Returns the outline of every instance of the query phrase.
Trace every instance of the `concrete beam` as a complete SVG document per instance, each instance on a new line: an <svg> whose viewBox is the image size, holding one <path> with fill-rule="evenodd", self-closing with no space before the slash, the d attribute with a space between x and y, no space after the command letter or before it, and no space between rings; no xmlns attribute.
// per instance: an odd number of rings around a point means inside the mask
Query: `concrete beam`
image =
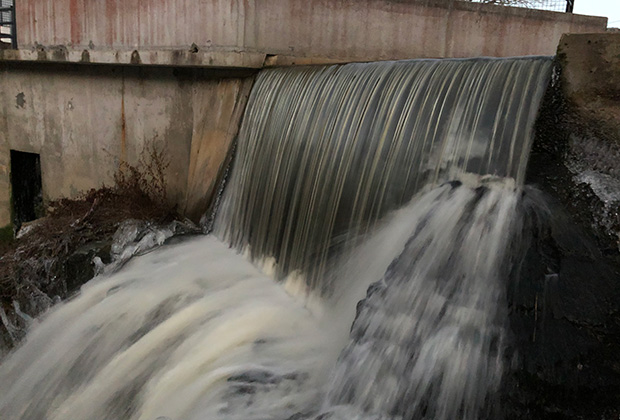
<svg viewBox="0 0 620 420"><path fill-rule="evenodd" d="M258 69L263 67L267 55L263 53L241 51L198 51L169 49L165 50L102 50L76 49L63 46L45 47L40 45L35 48L14 50L0 50L0 61L25 62L56 63L99 64L152 66L197 67L222 68L243 68Z"/></svg>

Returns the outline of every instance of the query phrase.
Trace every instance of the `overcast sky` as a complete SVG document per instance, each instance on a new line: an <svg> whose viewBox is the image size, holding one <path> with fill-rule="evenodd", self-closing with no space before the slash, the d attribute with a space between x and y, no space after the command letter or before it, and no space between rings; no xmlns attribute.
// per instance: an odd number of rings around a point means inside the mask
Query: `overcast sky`
<svg viewBox="0 0 620 420"><path fill-rule="evenodd" d="M574 13L589 15L608 17L608 27L620 27L620 0L575 0Z"/></svg>

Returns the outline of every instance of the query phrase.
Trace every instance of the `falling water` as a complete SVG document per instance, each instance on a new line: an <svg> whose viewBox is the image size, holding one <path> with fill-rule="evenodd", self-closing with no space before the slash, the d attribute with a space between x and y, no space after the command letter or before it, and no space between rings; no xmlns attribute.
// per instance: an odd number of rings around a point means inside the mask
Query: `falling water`
<svg viewBox="0 0 620 420"><path fill-rule="evenodd" d="M364 413L407 419L460 420L495 419L498 405L495 399L503 373L502 365L506 303L503 280L508 275L505 253L520 227L517 215L519 194L507 180L487 180L472 189L455 181L424 195L413 204L406 224L400 224L409 238L386 271L382 279L371 286L366 299L360 303L351 333L351 342L342 353L331 384L327 401L329 410L339 412L343 419L352 419Z"/></svg>
<svg viewBox="0 0 620 420"><path fill-rule="evenodd" d="M350 420L376 413L391 418L417 418L422 409L434 413L433 419L473 419L497 388L502 372L500 357L502 345L503 308L502 273L503 251L514 227L518 193L511 182L493 180L474 188L453 181L423 194L395 214L357 250L343 259L341 268L330 274L340 280L333 297L308 306L302 296L294 296L214 237L209 236L166 247L136 259L116 275L92 280L75 299L57 307L30 333L25 344L0 366L0 418L31 420L152 420L163 417L175 420L224 419L306 419L322 411ZM350 343L345 348L333 373L329 372L349 338L348 329L355 318ZM355 303L364 297L366 287L380 279L360 306L355 317Z"/></svg>
<svg viewBox="0 0 620 420"><path fill-rule="evenodd" d="M269 70L261 73L252 92L239 136L238 155L218 220L217 233L240 250L248 249L253 261L274 258L279 278L301 269L314 289L319 287L332 250L341 242L353 244L352 238L367 231L388 211L403 206L422 186L452 179L464 172L510 177L522 182L530 146L530 135L539 103L550 75L551 59L534 57L514 59L424 60Z"/></svg>
<svg viewBox="0 0 620 420"><path fill-rule="evenodd" d="M463 419L495 418L497 392L504 371L506 251L519 228L521 187L536 109L549 75L550 60L543 57L500 60L412 61L264 71L260 74L242 125L235 165L215 227L220 239L208 236L165 247L133 260L118 273L102 275L89 282L75 298L52 309L32 330L21 347L0 364L0 419L57 420L339 419ZM261 272L238 251L248 251L252 262L272 260L278 277L297 274L311 287L301 293Z"/></svg>

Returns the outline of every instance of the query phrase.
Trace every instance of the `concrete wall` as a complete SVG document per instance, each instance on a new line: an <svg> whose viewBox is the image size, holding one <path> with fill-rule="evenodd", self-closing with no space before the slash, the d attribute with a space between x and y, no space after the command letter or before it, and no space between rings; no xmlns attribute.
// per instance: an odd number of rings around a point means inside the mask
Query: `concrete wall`
<svg viewBox="0 0 620 420"><path fill-rule="evenodd" d="M18 32L20 48L37 52L32 58L68 60L74 50L75 61L84 49L89 52L91 61L96 61L97 51L115 51L116 60L130 60L132 51L137 50L143 62L168 61L172 64L206 64L200 54L222 52L239 55L260 53L273 64L277 64L272 55L278 56L284 64L308 60L326 59L371 61L375 60L432 57L512 56L527 55L553 55L562 33L604 32L607 19L569 14L446 0L216 0L210 1L176 0L21 0L17 4ZM243 60L209 56L214 65L239 65ZM45 49L53 46L65 48L56 58L51 54L46 55ZM168 50L177 50L177 55L165 55ZM189 54L191 45L198 47L194 54ZM153 51L161 51L161 57L153 57ZM256 57L252 56L245 61L254 63Z"/></svg>
<svg viewBox="0 0 620 420"><path fill-rule="evenodd" d="M4 112L0 117L0 229L11 223L11 204L10 199L11 195L10 186L10 149L8 143L8 139L6 127L7 123L6 115Z"/></svg>
<svg viewBox="0 0 620 420"><path fill-rule="evenodd" d="M595 96L601 95L613 99L620 99L620 32L610 32L601 34L568 34L562 37L558 50L558 56L564 61L563 76L568 94L572 96L578 95Z"/></svg>
<svg viewBox="0 0 620 420"><path fill-rule="evenodd" d="M166 176L168 183L170 200L196 217L197 206L211 194L225 156L234 137L252 78L235 77L198 69L186 69L58 65L36 66L32 64L4 63L0 68L0 99L2 108L0 124L0 192L0 227L8 222L8 171L9 149L40 154L44 198L73 197L90 188L113 184L113 176L122 160L135 165L148 143L164 149L171 160ZM207 160L201 155L206 148L216 158Z"/></svg>
<svg viewBox="0 0 620 420"><path fill-rule="evenodd" d="M196 218L208 203L217 178L237 129L251 84L248 74L217 73L204 67L259 69L263 66L434 57L506 56L554 54L559 37L566 32L604 32L607 19L446 0L22 0L16 2L19 50L0 50L0 227L9 222L9 148L41 154L44 198L74 197L79 192L111 182L121 159L135 164L148 141L165 146L172 159L168 174L170 197L186 214Z"/></svg>
<svg viewBox="0 0 620 420"><path fill-rule="evenodd" d="M590 120L592 126L598 127L598 135L620 145L620 32L611 32L603 34L570 34L563 37L558 48L558 56L562 65L562 83L565 96L571 104L574 112L578 112L582 118Z"/></svg>

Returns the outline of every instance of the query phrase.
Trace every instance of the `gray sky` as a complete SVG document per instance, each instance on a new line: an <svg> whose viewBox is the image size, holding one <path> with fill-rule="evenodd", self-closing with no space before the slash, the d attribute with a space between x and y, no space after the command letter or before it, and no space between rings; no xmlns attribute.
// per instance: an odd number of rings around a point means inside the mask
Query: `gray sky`
<svg viewBox="0 0 620 420"><path fill-rule="evenodd" d="M574 13L589 15L608 17L608 27L620 27L620 0L575 0Z"/></svg>

